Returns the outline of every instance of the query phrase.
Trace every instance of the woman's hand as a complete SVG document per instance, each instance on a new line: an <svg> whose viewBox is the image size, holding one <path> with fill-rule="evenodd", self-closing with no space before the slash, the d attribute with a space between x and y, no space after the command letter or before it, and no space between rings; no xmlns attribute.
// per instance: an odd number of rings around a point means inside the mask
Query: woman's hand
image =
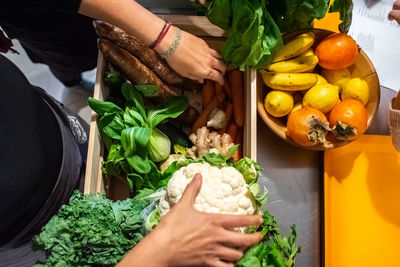
<svg viewBox="0 0 400 267"><path fill-rule="evenodd" d="M225 73L225 65L222 63L220 55L215 50L211 49L205 41L187 32L183 32L182 38L175 52L166 59L168 63L176 72L185 77L202 82L205 79L214 80L222 85L224 82L223 74ZM164 40L162 41L156 49L160 53L166 51L173 42L176 34L176 28L172 28L168 33Z"/></svg>
<svg viewBox="0 0 400 267"><path fill-rule="evenodd" d="M200 174L196 174L192 181L187 187L181 199L162 220L158 226L123 259L118 267L129 266L200 266L233 267L235 262L243 256L243 250L248 247L260 241L261 237L260 233L248 234L239 233L229 230L238 227L243 227L253 225L259 225L263 222L261 216L251 215L243 216L233 215L209 214L200 212L194 209L194 205L195 199L201 188L202 178Z"/></svg>
<svg viewBox="0 0 400 267"><path fill-rule="evenodd" d="M389 20L396 20L400 25L400 0L396 0L398 1L395 1L393 5L393 9L389 14Z"/></svg>

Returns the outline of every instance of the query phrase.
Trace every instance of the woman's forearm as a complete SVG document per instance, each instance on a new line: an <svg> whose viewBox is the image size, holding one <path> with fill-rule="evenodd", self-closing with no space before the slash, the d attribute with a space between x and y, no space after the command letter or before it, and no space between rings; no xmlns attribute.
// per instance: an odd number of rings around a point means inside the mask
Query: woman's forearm
<svg viewBox="0 0 400 267"><path fill-rule="evenodd" d="M153 14L133 0L82 0L79 10L79 13L100 20L106 21L123 29L133 34L138 37L147 44L151 43L156 39L164 24L164 20Z"/></svg>
<svg viewBox="0 0 400 267"><path fill-rule="evenodd" d="M203 40L189 33L180 31L175 27L170 27L161 42L159 42L155 49L159 53L170 52L164 55L168 64L179 74L185 77L201 82L205 79L210 79L223 84L224 80L223 75L225 71L225 65L221 62L220 57L216 51L209 48L208 44ZM95 19L99 19L105 21L121 28L137 37L147 44L151 44L155 41L162 30L165 23L162 19L148 11L136 2L132 0L81 0L79 13Z"/></svg>
<svg viewBox="0 0 400 267"><path fill-rule="evenodd" d="M125 256L123 259L116 267L130 267L134 266L149 267L168 267L168 258L170 255L170 251L168 251L168 246L167 239L163 230L156 229L148 235L136 246L129 252Z"/></svg>

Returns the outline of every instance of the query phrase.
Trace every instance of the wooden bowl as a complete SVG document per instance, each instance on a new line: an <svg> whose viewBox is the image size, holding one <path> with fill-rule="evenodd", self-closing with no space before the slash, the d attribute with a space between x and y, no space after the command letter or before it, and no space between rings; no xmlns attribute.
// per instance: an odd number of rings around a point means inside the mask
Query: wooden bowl
<svg viewBox="0 0 400 267"><path fill-rule="evenodd" d="M335 148L342 146L351 142L352 141L346 141L336 140L331 133L328 134L326 142L309 147L302 146L294 142L287 135L287 130L286 123L287 117L279 118L274 117L267 113L264 107L264 100L267 93L271 90L263 82L260 74L257 75L257 109L259 114L263 120L270 128L274 132L280 137L286 141L296 146L303 148L314 150L323 150ZM368 114L368 119L367 128L370 126L378 110L380 99L380 85L377 73L372 63L366 54L360 49L359 55L356 61L349 69L353 77L361 78L365 79L369 86L370 92L370 99L366 107ZM292 40L299 35L305 32L313 31L316 36L315 46L324 38L333 33L331 31L320 29L312 29L308 30L302 30L288 34L283 37L284 43L286 43Z"/></svg>

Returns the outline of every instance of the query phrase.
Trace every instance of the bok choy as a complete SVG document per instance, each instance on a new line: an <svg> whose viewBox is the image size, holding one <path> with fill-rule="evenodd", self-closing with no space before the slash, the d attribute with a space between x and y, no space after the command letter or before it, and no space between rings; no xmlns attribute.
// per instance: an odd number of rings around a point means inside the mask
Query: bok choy
<svg viewBox="0 0 400 267"><path fill-rule="evenodd" d="M98 126L104 135L112 140L107 157L102 166L103 173L111 175L116 177L127 183L132 191L136 191L142 188L157 189L162 183L163 178L155 163L166 159L169 155L171 147L171 143L167 136L155 127L165 119L178 117L188 107L188 101L186 97L182 96L173 97L166 100L156 107L146 106L140 93L136 90L135 86L129 83L124 83L121 88L122 93L126 100L126 106L125 110L110 102L103 102L89 97L89 105L99 116Z"/></svg>

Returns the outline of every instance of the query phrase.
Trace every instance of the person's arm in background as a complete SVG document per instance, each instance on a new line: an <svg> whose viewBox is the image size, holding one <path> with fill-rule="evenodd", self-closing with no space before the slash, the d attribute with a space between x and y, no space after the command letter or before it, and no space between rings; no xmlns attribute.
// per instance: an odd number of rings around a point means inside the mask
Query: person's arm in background
<svg viewBox="0 0 400 267"><path fill-rule="evenodd" d="M396 0L398 1L395 1L393 5L393 9L389 14L389 20L396 20L400 25L400 0Z"/></svg>
<svg viewBox="0 0 400 267"><path fill-rule="evenodd" d="M243 256L242 248L246 248L260 241L261 237L261 233L247 234L238 233L228 229L252 225L259 225L263 222L261 216L251 215L244 216L234 215L208 214L197 211L194 207L195 199L201 188L202 178L200 174L196 174L193 180L187 187L181 199L162 220L158 226L133 249L132 249L116 267L123 267L140 266L145 267L184 266L200 266L233 267L235 262Z"/></svg>
<svg viewBox="0 0 400 267"><path fill-rule="evenodd" d="M79 13L90 17L108 22L125 30L135 35L147 44L151 43L156 39L164 24L163 20L132 0L82 0L79 10ZM223 84L223 74L225 71L225 66L221 61L218 53L210 48L205 41L184 31L181 41L176 51L166 59L170 66L177 72L185 77L201 81L204 79L210 79ZM156 48L156 51L160 53L165 52L171 45L175 39L176 27L171 27L166 36Z"/></svg>

